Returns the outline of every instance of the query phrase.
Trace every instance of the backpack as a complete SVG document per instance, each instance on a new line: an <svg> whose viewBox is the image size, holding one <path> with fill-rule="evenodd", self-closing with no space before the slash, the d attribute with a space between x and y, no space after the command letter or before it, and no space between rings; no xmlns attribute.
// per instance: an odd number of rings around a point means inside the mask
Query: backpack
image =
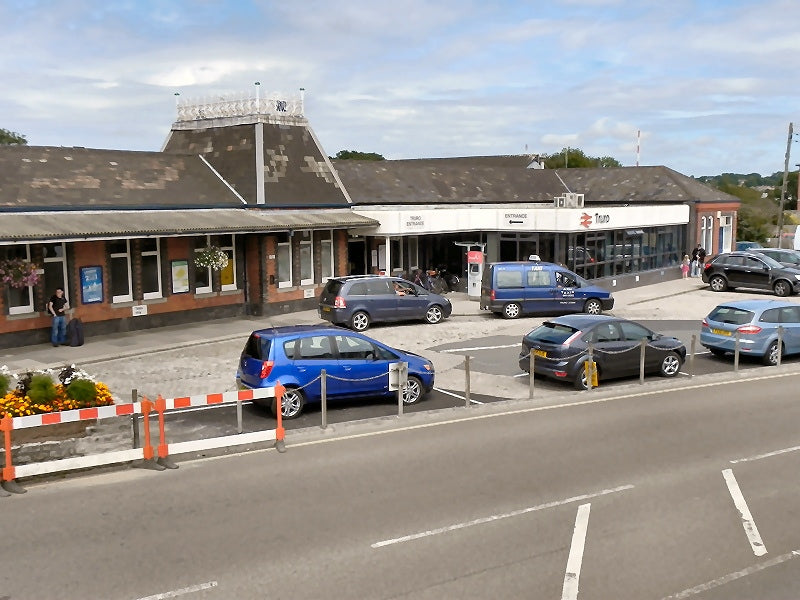
<svg viewBox="0 0 800 600"><path fill-rule="evenodd" d="M84 343L84 335L82 321L78 318L73 318L68 323L66 327L66 335L70 346L82 346Z"/></svg>

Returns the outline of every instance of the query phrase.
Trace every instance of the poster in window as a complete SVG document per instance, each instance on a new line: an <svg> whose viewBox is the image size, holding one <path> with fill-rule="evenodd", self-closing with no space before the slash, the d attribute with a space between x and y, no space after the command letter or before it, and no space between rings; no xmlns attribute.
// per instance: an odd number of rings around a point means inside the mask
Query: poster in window
<svg viewBox="0 0 800 600"><path fill-rule="evenodd" d="M101 303L103 300L103 275L101 266L80 267L81 300L83 304Z"/></svg>
<svg viewBox="0 0 800 600"><path fill-rule="evenodd" d="M172 293L175 294L189 292L190 288L189 283L189 277L188 260L173 260L171 263L172 285Z"/></svg>

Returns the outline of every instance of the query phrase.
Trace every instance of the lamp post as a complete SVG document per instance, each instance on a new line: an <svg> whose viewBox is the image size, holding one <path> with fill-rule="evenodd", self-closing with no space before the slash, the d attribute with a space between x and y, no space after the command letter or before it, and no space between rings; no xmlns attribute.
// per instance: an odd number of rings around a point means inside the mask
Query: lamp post
<svg viewBox="0 0 800 600"><path fill-rule="evenodd" d="M785 159L784 173L781 191L780 202L780 210L778 218L778 248L782 248L784 215L784 209L787 186L790 151L793 135L793 125L790 121Z"/></svg>

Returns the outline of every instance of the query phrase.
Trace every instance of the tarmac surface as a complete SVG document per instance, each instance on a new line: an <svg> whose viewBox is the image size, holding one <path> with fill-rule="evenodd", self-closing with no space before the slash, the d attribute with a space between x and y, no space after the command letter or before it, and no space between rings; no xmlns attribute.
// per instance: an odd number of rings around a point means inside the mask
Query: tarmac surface
<svg viewBox="0 0 800 600"><path fill-rule="evenodd" d="M314 309L267 317L239 317L107 335L87 337L83 346L76 347L41 344L0 350L0 363L16 373L75 364L109 385L118 403L130 401L134 395L173 397L224 392L233 389L238 356L250 332L256 329L280 325L324 323ZM453 306L451 318L432 326L421 322L372 326L366 334L387 344L422 354L434 362L437 375L437 387L454 390L464 388L463 356L432 350L443 345L501 335L522 336L546 317L531 317L507 320L480 310L478 301L469 299L464 293L450 293L449 297ZM698 277L666 281L653 285L614 291L615 305L610 314L636 320L697 320L699 334L699 322L715 306L726 299L747 297L747 293L731 292L714 293ZM471 389L473 393L508 398L522 398L526 392L520 381L475 371L472 375ZM752 296L773 297L771 293L753 292Z"/></svg>

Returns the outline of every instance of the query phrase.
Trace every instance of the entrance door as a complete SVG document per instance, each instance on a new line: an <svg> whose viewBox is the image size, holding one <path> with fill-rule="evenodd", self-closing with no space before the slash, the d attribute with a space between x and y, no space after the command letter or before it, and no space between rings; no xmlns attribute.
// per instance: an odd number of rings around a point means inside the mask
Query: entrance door
<svg viewBox="0 0 800 600"><path fill-rule="evenodd" d="M359 274L367 274L366 249L366 244L365 240L348 240L348 275Z"/></svg>

